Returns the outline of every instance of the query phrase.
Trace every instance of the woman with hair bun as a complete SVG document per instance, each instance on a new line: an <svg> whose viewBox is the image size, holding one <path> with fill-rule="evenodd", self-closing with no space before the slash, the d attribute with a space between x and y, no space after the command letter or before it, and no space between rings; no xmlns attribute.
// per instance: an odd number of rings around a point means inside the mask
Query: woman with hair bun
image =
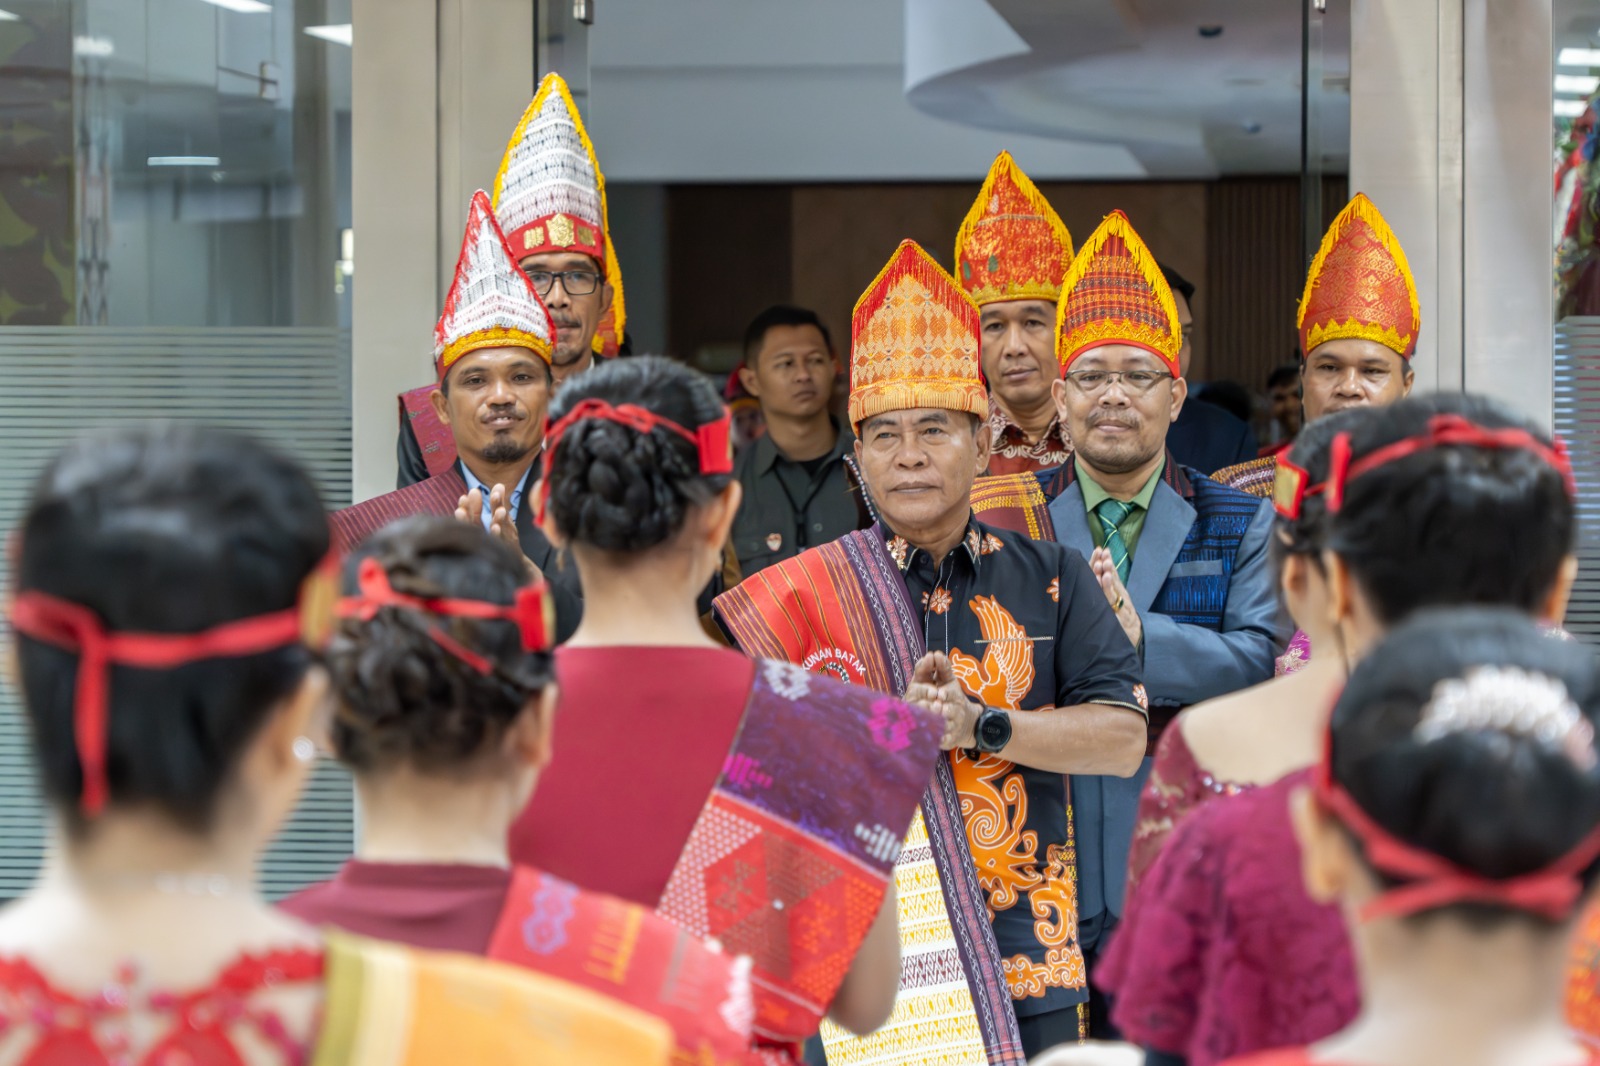
<svg viewBox="0 0 1600 1066"><path fill-rule="evenodd" d="M1493 401L1466 394L1432 394L1364 412L1333 434L1323 463L1311 462L1282 503L1305 519L1317 515L1319 547L1300 570L1321 589L1306 604L1321 614L1318 662L1340 666L1360 661L1394 627L1427 608L1489 606L1518 610L1537 623L1560 624L1575 575L1575 502L1565 451L1544 430ZM1178 821L1140 881L1107 959L1097 973L1112 999L1113 1022L1156 1063L1207 1066L1257 1050L1315 1042L1349 1023L1362 1005L1345 928L1337 910L1306 897L1286 797L1305 778L1317 750L1308 727L1318 714L1314 693L1301 689L1302 699L1253 739L1254 763L1235 734L1237 776L1272 773L1275 759L1281 778L1203 802ZM1276 682L1281 693L1303 673ZM1196 743L1207 747L1203 722Z"/></svg>
<svg viewBox="0 0 1600 1066"><path fill-rule="evenodd" d="M546 585L528 586L525 567L515 551L478 527L441 517L418 516L390 525L368 539L348 562L341 622L326 656L337 701L331 732L335 753L354 775L363 818L357 853L331 881L309 888L281 905L306 922L421 947L495 957L587 987L654 1014L673 1026L680 1058L735 1063L749 1058L751 997L747 961L713 951L682 928L624 900L586 892L534 868L510 866L505 838L549 760L555 697L549 650L554 614ZM505 917L526 904L544 915L533 927Z"/></svg>
<svg viewBox="0 0 1600 1066"><path fill-rule="evenodd" d="M1314 760L1325 719L1325 709L1346 676L1348 661L1328 620L1329 584L1321 556L1327 513L1320 495L1293 499L1293 475L1282 479L1289 498L1279 501L1271 550L1283 603L1300 631L1324 652L1297 670L1253 687L1185 709L1162 735L1149 778L1142 793L1130 853L1128 890L1131 896L1177 824L1194 808L1212 799L1268 784ZM1283 470L1303 472L1313 485L1327 479L1329 444L1372 409L1358 408L1323 418L1304 429L1281 461Z"/></svg>
<svg viewBox="0 0 1600 1066"><path fill-rule="evenodd" d="M1594 734L1600 715L1600 667L1591 649L1551 638L1527 617L1503 611L1424 612L1397 630L1355 670L1334 708L1323 757L1291 799L1307 889L1314 899L1337 906L1348 920L1364 1006L1352 1025L1316 1044L1233 1059L1241 1066L1386 1066L1396 1063L1466 1066L1573 1066L1600 1060L1565 1024L1561 997L1566 949L1579 903L1592 892L1600 867L1600 780Z"/></svg>
<svg viewBox="0 0 1600 1066"><path fill-rule="evenodd" d="M585 595L585 616L573 638L554 653L562 694L553 743L559 754L511 835L512 859L652 908L753 961L757 1037L781 1057L794 1056L827 1015L854 1032L871 1032L891 1014L900 972L892 875L901 842L939 754L942 722L902 701L774 661L754 661L714 643L701 628L695 598L716 569L741 497L731 464L729 412L707 378L667 359L643 357L603 365L569 382L555 401L545 457L545 529L577 563Z"/></svg>
<svg viewBox="0 0 1600 1066"><path fill-rule="evenodd" d="M93 435L67 448L41 475L20 528L13 569L15 657L42 792L58 826L40 882L0 911L0 1062L15 1063L278 1066L311 1062L363 1066L432 1066L446 1049L473 1063L573 1062L665 1066L671 1049L669 1028L651 1016L573 985L505 966L316 931L263 902L254 882L258 858L294 804L316 752L329 682L316 657L332 626L336 583L327 517L312 481L291 462L240 436L176 424L150 424Z"/></svg>

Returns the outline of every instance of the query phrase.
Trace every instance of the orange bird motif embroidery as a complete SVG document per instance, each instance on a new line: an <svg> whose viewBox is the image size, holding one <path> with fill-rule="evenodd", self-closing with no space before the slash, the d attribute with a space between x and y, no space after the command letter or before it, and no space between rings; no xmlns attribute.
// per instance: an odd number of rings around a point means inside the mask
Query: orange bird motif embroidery
<svg viewBox="0 0 1600 1066"><path fill-rule="evenodd" d="M953 768L971 850L979 879L986 891L991 911L1007 910L1019 903L1022 894L1042 885L1043 878L1037 854L1038 834L1023 829L1027 822L1027 798L1022 777L1014 772L1014 764L995 755L984 755L975 761L958 751L952 753ZM969 601L986 642L982 661L955 649L950 650L951 669L967 693L987 705L1016 711L1036 680L1032 643L1025 640L1025 628L993 597L978 596Z"/></svg>
<svg viewBox="0 0 1600 1066"><path fill-rule="evenodd" d="M986 645L982 662L953 648L949 654L953 672L968 693L986 705L1011 710L1019 710L1021 701L1032 688L1035 679L1034 650L1023 626L993 597L977 596L969 603L979 621Z"/></svg>

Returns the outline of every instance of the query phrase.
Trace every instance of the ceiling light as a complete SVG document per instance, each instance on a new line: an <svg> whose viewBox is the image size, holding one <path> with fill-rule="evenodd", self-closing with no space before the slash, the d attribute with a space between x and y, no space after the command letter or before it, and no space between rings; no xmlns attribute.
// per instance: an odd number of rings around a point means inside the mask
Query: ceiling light
<svg viewBox="0 0 1600 1066"><path fill-rule="evenodd" d="M1557 66L1564 67L1593 67L1600 66L1600 49L1567 47L1561 49L1557 58Z"/></svg>
<svg viewBox="0 0 1600 1066"><path fill-rule="evenodd" d="M114 44L110 39L90 36L77 36L74 39L73 50L74 56L104 58L114 55Z"/></svg>
<svg viewBox="0 0 1600 1066"><path fill-rule="evenodd" d="M0 21L19 21L21 17L12 12L6 10L0 9Z"/></svg>
<svg viewBox="0 0 1600 1066"><path fill-rule="evenodd" d="M1553 101L1553 114L1557 117L1576 118L1582 116L1587 109L1587 103L1582 100L1563 99Z"/></svg>
<svg viewBox="0 0 1600 1066"><path fill-rule="evenodd" d="M347 46L352 46L352 24L342 24L306 27L304 31L307 35L327 41Z"/></svg>
<svg viewBox="0 0 1600 1066"><path fill-rule="evenodd" d="M224 9L240 13L267 13L272 11L271 5L260 0L205 0L205 2Z"/></svg>
<svg viewBox="0 0 1600 1066"><path fill-rule="evenodd" d="M152 156L147 159L147 165L151 167L217 167L220 163L220 158L215 156L183 155Z"/></svg>
<svg viewBox="0 0 1600 1066"><path fill-rule="evenodd" d="M1600 76L1594 75L1580 75L1556 74L1554 78L1554 91L1558 93L1576 94L1586 96L1595 92L1600 86Z"/></svg>

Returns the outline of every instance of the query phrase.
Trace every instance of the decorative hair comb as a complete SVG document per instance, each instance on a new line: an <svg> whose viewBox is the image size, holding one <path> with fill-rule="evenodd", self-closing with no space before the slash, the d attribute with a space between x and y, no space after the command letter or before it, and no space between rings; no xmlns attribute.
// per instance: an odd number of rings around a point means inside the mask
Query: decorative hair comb
<svg viewBox="0 0 1600 1066"><path fill-rule="evenodd" d="M1439 681L1412 735L1423 743L1456 733L1485 730L1526 738L1562 753L1581 769L1590 769L1597 763L1593 729L1560 680L1512 666L1481 666L1468 671L1465 677Z"/></svg>

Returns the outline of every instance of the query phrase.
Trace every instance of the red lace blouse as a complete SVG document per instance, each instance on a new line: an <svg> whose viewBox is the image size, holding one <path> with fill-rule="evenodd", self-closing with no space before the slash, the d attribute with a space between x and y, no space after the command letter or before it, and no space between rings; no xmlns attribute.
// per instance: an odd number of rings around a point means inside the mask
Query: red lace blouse
<svg viewBox="0 0 1600 1066"><path fill-rule="evenodd" d="M1211 1066L1251 1052L1308 1044L1328 1037L1352 1022L1361 1000L1345 925L1338 909L1311 902L1303 887L1299 850L1288 810L1289 793L1310 778L1303 770L1274 783L1202 805L1179 824L1130 903L1095 976L1111 1000L1113 1021L1132 1042L1187 1059L1190 1066Z"/></svg>
<svg viewBox="0 0 1600 1066"><path fill-rule="evenodd" d="M1131 897L1141 878L1153 863L1178 822L1194 808L1217 796L1237 794L1254 786L1220 780L1200 767L1184 736L1181 717L1163 733L1156 751L1153 767L1141 796L1130 853L1128 893Z"/></svg>
<svg viewBox="0 0 1600 1066"><path fill-rule="evenodd" d="M27 1066L245 1066L234 1039L248 1032L251 1042L269 1048L284 1066L297 1066L309 1060L310 1043L292 1034L276 1011L257 1002L260 994L283 987L321 981L325 962L322 952L296 948L257 956L243 955L222 969L212 984L182 994L141 988L134 967L127 965L95 995L84 997L56 988L28 959L16 957L0 957L0 1039L23 1049L12 1061ZM135 1047L130 1033L137 1021L141 1030L149 1019L159 1019L156 1038L147 1047Z"/></svg>

